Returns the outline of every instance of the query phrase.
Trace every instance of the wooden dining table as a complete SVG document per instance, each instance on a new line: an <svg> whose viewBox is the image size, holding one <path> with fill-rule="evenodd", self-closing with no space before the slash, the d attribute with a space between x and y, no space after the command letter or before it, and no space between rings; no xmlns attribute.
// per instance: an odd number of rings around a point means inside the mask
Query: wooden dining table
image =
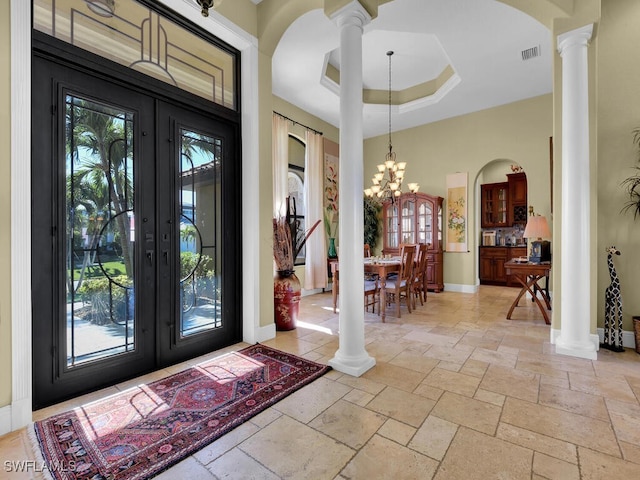
<svg viewBox="0 0 640 480"><path fill-rule="evenodd" d="M385 323L386 311L386 281L387 277L390 273L399 272L401 264L400 258L382 259L375 259L372 257L364 259L364 272L367 274L377 274L379 281L379 287L380 303L379 312L382 322ZM333 297L333 304L334 312L336 312L339 276L335 274L339 271L339 261L331 261L331 268L334 284L332 291Z"/></svg>

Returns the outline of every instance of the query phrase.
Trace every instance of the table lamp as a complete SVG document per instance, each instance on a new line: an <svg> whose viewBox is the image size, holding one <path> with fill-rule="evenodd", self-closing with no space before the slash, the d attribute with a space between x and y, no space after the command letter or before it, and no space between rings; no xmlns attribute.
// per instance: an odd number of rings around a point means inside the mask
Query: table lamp
<svg viewBox="0 0 640 480"><path fill-rule="evenodd" d="M529 239L536 239L530 241L531 245L531 253L529 259L530 262L535 263L547 262L551 260L550 246L550 242L542 239L548 238L552 238L548 223L547 222L546 217L538 215L532 213L529 217L524 232L523 237Z"/></svg>

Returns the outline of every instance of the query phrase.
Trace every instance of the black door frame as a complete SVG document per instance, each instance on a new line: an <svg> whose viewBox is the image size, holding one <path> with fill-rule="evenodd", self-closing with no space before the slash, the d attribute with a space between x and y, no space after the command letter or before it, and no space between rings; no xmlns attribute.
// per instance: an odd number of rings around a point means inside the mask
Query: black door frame
<svg viewBox="0 0 640 480"><path fill-rule="evenodd" d="M211 118L226 125L232 133L234 148L227 161L223 183L224 200L223 207L224 235L222 239L225 253L223 257L223 318L232 319L234 325L223 343L209 345L206 350L202 348L188 349L179 354L161 355L162 349L166 347L166 341L156 328L155 334L155 357L153 362L141 362L137 371L120 371L117 378L107 372L118 370L118 362L105 361L105 370L90 385L85 382L95 374L80 374L72 381L74 392L68 393L57 391L40 398L36 393L47 380L51 382L60 372L58 368L39 370L34 368L34 388L33 407L38 408L136 376L239 341L242 337L242 269L241 234L242 174L240 144L240 114L148 77L38 32L33 32L33 54L35 58L47 59L55 63L112 84L117 88L122 87L149 98L155 98L155 106L153 115L157 115L157 103L162 102L193 113ZM48 331L39 320L44 309L60 312L64 305L59 305L59 293L49 291L44 297L35 293L48 290L42 288L43 272L40 260L35 253L37 249L36 236L45 234L54 240L56 234L54 221L50 231L32 220L33 260L32 264L33 306L33 360L35 366L37 355L52 358L60 357L60 352L55 352L55 345L49 345L46 338L60 338L60 331ZM32 118L33 132L46 132L54 138L57 133L51 129L51 117L36 110L34 105ZM32 205L42 205L42 199L38 197L42 191L37 182L46 182L51 180L36 177L32 187ZM52 271L59 272L53 282L61 282L60 269L50 265ZM33 141L34 156L42 154ZM158 300L154 298L155 306L154 310L158 312ZM52 239L51 249L56 247ZM160 276L155 275L155 283Z"/></svg>

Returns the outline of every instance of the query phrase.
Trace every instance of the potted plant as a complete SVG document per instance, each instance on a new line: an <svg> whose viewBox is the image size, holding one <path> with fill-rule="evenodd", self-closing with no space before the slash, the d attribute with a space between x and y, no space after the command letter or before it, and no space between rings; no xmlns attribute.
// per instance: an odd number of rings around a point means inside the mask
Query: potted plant
<svg viewBox="0 0 640 480"><path fill-rule="evenodd" d="M629 199L622 209L622 212L626 212L632 210L634 214L634 221L640 214L640 165L636 165L634 174L624 180L622 184L628 195ZM634 331L636 353L640 354L640 316L633 316L632 319ZM633 142L638 148L640 153L640 128L633 129Z"/></svg>
<svg viewBox="0 0 640 480"><path fill-rule="evenodd" d="M316 221L313 226L305 232L301 227L300 222L296 217L295 199L287 196L287 203L286 216L273 218L273 248L276 273L274 280L274 316L277 330L291 330L295 328L298 314L301 291L300 281L295 274L294 262L309 237L320 223L320 219Z"/></svg>

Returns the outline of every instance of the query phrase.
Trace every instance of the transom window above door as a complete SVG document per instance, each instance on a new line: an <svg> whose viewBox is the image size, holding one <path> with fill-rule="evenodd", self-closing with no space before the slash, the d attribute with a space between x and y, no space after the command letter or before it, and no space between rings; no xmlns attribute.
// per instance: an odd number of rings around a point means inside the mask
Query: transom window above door
<svg viewBox="0 0 640 480"><path fill-rule="evenodd" d="M33 0L33 28L49 35L145 74L233 110L238 110L236 62L237 53L211 38L205 38L161 14L142 0Z"/></svg>

